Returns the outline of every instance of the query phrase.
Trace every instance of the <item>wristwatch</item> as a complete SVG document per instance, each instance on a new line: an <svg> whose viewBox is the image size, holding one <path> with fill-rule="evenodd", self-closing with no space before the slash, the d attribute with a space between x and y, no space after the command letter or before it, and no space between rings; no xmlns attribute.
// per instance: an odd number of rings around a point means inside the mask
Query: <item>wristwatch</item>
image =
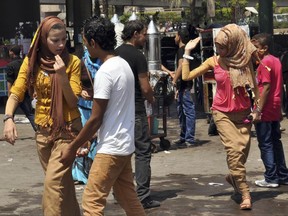
<svg viewBox="0 0 288 216"><path fill-rule="evenodd" d="M9 119L12 119L14 122L14 116L13 115L9 115L5 114L3 120L3 122L5 122Z"/></svg>

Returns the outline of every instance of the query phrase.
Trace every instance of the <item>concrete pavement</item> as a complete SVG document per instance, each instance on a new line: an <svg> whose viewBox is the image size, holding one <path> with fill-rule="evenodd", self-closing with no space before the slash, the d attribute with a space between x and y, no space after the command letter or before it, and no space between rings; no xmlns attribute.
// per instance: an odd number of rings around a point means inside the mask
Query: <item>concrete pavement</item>
<svg viewBox="0 0 288 216"><path fill-rule="evenodd" d="M152 216L209 216L213 215L222 216L230 215L257 216L269 216L271 215L284 216L288 215L288 186L283 186L273 189L260 188L254 185L254 181L263 178L264 169L257 144L256 138L252 136L252 142L251 149L247 164L247 179L251 187L251 193L253 201L253 211L243 211L239 210L239 197L230 197L233 193L233 189L225 182L224 178L227 173L226 156L222 145L218 136L207 136L208 125L204 113L198 113L198 117L196 125L196 135L199 140L201 145L197 147L185 149L177 149L172 145L170 151L164 151L160 149L153 156L151 165L152 169L151 194L153 198L161 202L161 207L153 209L146 210L147 215ZM14 146L0 140L0 216L41 216L41 199L43 187L43 172L40 166L36 152L33 130L29 124L24 124L20 121L17 125L19 138ZM172 141L178 138L179 128L174 105L171 105L171 117L167 118L168 139ZM105 215L110 216L121 216L125 214L119 205L114 203L112 196L109 196L105 211ZM283 134L282 139L286 155L286 162L288 157L288 120L284 119L282 122L282 127L287 129ZM81 203L81 198L84 187L83 185L77 185L75 186L79 203ZM155 139L154 142L159 149L159 139ZM0 119L3 119L3 107L0 111ZM3 130L2 122L0 125L0 134ZM23 117L20 113L16 117Z"/></svg>

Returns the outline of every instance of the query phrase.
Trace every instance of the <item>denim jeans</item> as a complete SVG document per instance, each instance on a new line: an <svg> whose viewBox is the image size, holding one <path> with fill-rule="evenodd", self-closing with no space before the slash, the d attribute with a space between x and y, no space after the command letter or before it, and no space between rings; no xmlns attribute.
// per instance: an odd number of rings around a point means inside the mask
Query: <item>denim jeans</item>
<svg viewBox="0 0 288 216"><path fill-rule="evenodd" d="M137 186L137 193L140 200L141 201L150 196L150 191L151 169L150 165L151 157L151 141L149 136L149 132L147 116L145 112L141 113L136 113L135 118L135 175Z"/></svg>
<svg viewBox="0 0 288 216"><path fill-rule="evenodd" d="M34 131L38 130L37 129L36 125L35 124L34 110L33 109L31 104L31 100L29 95L26 91L23 101L19 104L19 106L25 115L28 119Z"/></svg>
<svg viewBox="0 0 288 216"><path fill-rule="evenodd" d="M261 158L265 167L265 171L264 176L266 181L270 183L279 183L279 181L283 181L288 182L288 170L286 166L284 153L283 146L281 140L280 121L270 121L268 122L260 122L255 125L257 136L258 144L261 154Z"/></svg>
<svg viewBox="0 0 288 216"><path fill-rule="evenodd" d="M177 104L178 117L180 122L181 131L180 136L180 140L185 141L189 143L195 143L195 129L196 119L195 106L192 99L191 90L189 89L182 89L184 90L179 90L179 92Z"/></svg>

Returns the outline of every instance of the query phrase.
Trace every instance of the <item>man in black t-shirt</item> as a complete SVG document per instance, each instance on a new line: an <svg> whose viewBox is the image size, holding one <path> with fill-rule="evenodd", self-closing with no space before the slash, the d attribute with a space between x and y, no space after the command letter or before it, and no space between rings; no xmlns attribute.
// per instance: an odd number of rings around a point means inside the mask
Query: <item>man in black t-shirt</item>
<svg viewBox="0 0 288 216"><path fill-rule="evenodd" d="M10 95L10 90L13 84L17 78L20 68L22 64L23 60L20 56L21 51L21 47L17 45L14 45L9 51L9 55L12 60L11 61L7 66L6 73L7 71L7 79L8 95ZM38 130L37 129L34 120L34 111L31 104L31 100L29 95L27 91L23 100L19 105L19 106L28 119L34 131Z"/></svg>
<svg viewBox="0 0 288 216"><path fill-rule="evenodd" d="M148 66L147 61L143 53L136 48L143 48L146 41L146 34L147 30L143 23L137 20L127 22L123 30L122 38L124 43L115 50L117 54L128 62L134 74L135 80L135 152L135 175L137 186L137 194L144 208L152 208L160 206L159 202L151 199L150 194L151 166L150 168L151 154L151 141L149 135L149 130L147 117L144 102L146 99L150 104L154 103L153 91L150 85L148 75Z"/></svg>

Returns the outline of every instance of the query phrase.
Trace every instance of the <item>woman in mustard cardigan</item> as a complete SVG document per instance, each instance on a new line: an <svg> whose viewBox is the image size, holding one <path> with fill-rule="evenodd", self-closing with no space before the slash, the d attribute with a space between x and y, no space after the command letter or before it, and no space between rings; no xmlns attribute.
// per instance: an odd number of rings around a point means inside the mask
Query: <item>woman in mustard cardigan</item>
<svg viewBox="0 0 288 216"><path fill-rule="evenodd" d="M17 137L17 131L16 126L13 120L13 115L17 106L23 100L26 89L33 95L34 91L37 95L37 102L35 112L35 124L37 125L36 138L36 144L39 158L45 174L43 198L42 202L43 212L44 216L65 216L80 216L80 210L75 193L74 184L71 173L71 167L65 168L59 161L61 157L61 151L78 133L82 127L79 110L77 106L78 98L81 92L80 79L80 62L79 58L73 55L69 54L66 48L66 29L64 24L59 18L51 16L44 19L39 26L33 40L29 51L20 69L18 77L13 86L6 105L4 123L4 135L7 142L14 144Z"/></svg>

